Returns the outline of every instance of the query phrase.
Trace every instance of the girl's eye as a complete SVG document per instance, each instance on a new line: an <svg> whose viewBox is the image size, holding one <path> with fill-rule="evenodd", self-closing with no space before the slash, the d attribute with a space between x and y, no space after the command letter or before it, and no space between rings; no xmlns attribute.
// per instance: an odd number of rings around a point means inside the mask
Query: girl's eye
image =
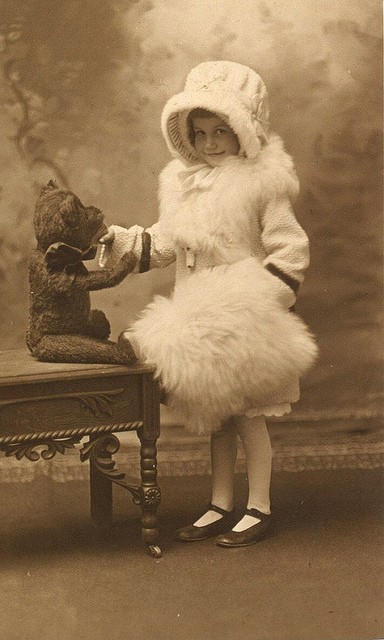
<svg viewBox="0 0 384 640"><path fill-rule="evenodd" d="M199 130L200 131L195 131L195 137L200 137L204 136L204 132Z"/></svg>
<svg viewBox="0 0 384 640"><path fill-rule="evenodd" d="M218 135L222 135L227 133L227 130L223 128L220 128L216 130L216 132Z"/></svg>

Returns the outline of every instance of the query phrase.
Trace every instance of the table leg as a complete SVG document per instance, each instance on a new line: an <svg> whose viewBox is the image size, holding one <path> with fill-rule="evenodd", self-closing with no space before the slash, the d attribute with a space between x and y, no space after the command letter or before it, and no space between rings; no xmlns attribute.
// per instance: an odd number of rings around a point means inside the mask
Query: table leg
<svg viewBox="0 0 384 640"><path fill-rule="evenodd" d="M149 440L144 437L142 432L138 432L141 444L140 455L141 486L142 490L142 497L141 504L142 512L141 525L142 539L149 547L150 552L157 557L161 556L161 551L156 545L159 537L158 530L157 509L160 503L161 495L159 487L157 483L157 458L156 439Z"/></svg>
<svg viewBox="0 0 384 640"><path fill-rule="evenodd" d="M160 503L161 497L160 489L157 483L157 453L156 444L160 433L159 386L151 373L143 378L143 409L144 417L142 429L138 430L138 435L141 443L140 458L141 483L142 495L141 503L142 513L142 539L149 547L150 553L156 557L160 557L161 551L157 545L158 537L158 528L157 509Z"/></svg>
<svg viewBox="0 0 384 640"><path fill-rule="evenodd" d="M98 525L110 526L112 523L112 483L110 479L101 473L97 467L92 455L89 460L90 464L90 504L91 518L94 523ZM110 460L112 459L112 454L104 449L97 453L99 458ZM91 435L90 440L95 440L98 436L92 437Z"/></svg>

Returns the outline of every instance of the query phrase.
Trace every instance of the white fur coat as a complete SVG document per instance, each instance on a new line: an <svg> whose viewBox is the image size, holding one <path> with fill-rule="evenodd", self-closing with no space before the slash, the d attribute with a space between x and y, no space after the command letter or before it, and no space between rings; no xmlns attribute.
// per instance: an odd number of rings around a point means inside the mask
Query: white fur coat
<svg viewBox="0 0 384 640"><path fill-rule="evenodd" d="M179 160L171 161L160 177L160 219L149 231L152 237L150 267L168 265L171 254L178 264L175 291L170 298L156 297L132 328L135 343L139 345L141 359L155 366L171 406L180 413L187 428L198 433L215 431L226 418L256 407L297 400L294 382L307 371L316 357L316 343L303 322L287 309L296 299L290 287L264 268L270 263L299 284L308 265L308 241L292 210L291 199L297 193L298 185L292 162L277 136L271 136L270 142L255 161L232 157L221 167L211 171L188 168Z"/></svg>

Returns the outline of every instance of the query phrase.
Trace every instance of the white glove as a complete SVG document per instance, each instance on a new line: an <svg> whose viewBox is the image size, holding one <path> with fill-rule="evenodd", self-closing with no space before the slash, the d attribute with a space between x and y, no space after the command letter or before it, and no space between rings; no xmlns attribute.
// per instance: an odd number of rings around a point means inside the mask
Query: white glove
<svg viewBox="0 0 384 640"><path fill-rule="evenodd" d="M272 285L272 289L277 299L281 305L285 309L289 309L295 304L296 300L296 296L292 289L286 284L277 276L270 274L270 280Z"/></svg>
<svg viewBox="0 0 384 640"><path fill-rule="evenodd" d="M135 255L138 261L140 261L142 248L142 243L141 239L143 230L143 227L135 225L127 229L113 224L108 230L107 234L100 239L101 249L99 259L99 266L103 268L114 265L125 253L132 251Z"/></svg>
<svg viewBox="0 0 384 640"><path fill-rule="evenodd" d="M114 231L111 226L105 235L100 238L99 242L101 245L101 251L100 249L98 264L100 268L106 267L109 258L109 254L111 250L114 241L115 235Z"/></svg>

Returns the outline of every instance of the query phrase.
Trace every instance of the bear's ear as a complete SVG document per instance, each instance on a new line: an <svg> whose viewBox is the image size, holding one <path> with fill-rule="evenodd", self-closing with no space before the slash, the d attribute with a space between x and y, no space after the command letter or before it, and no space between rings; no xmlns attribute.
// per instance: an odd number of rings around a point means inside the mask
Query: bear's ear
<svg viewBox="0 0 384 640"><path fill-rule="evenodd" d="M55 189L58 189L58 185L56 184L54 180L51 179L41 190L40 196L44 195L49 191L51 191Z"/></svg>
<svg viewBox="0 0 384 640"><path fill-rule="evenodd" d="M76 227L79 221L81 211L82 207L81 203L77 197L73 193L69 193L62 201L60 204L59 209L63 220L66 225L71 228Z"/></svg>

